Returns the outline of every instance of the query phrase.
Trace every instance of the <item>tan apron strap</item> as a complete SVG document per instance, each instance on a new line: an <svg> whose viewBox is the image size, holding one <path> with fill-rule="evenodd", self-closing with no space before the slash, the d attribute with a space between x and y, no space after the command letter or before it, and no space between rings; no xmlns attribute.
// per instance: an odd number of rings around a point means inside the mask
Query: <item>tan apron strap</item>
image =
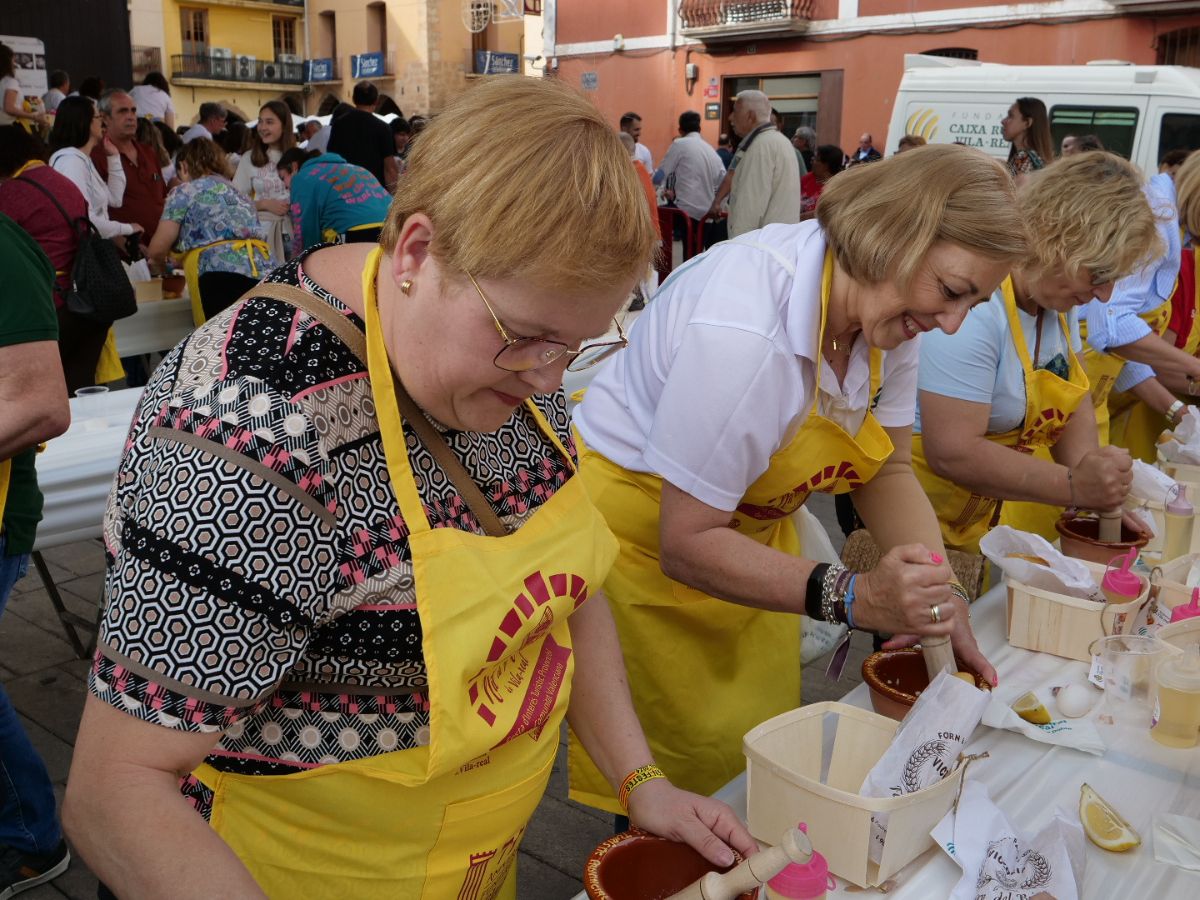
<svg viewBox="0 0 1200 900"><path fill-rule="evenodd" d="M508 531L443 436L430 422L393 373L393 379L398 407L403 419L407 421L447 475L487 535L494 537L505 536ZM320 299L298 287L277 283L261 283L246 293L241 299L266 296L286 302L313 316L332 331L366 365L367 359L365 334L346 318Z"/></svg>

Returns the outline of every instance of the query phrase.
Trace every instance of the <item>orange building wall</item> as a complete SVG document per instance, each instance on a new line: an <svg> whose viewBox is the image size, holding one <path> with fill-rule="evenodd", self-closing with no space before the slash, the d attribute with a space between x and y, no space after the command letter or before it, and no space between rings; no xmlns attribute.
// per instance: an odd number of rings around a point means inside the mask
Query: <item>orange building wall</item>
<svg viewBox="0 0 1200 900"><path fill-rule="evenodd" d="M997 0L859 0L858 16L888 15L935 11L956 8L992 6L1001 5ZM1021 0L1026 3L1051 2L1053 0ZM835 13L829 18L837 18Z"/></svg>
<svg viewBox="0 0 1200 900"><path fill-rule="evenodd" d="M609 52L585 57L559 57L557 77L578 88L584 71L598 73L598 89L588 94L615 126L621 114L631 109L644 117L642 138L658 161L676 135L677 115L689 109L704 113L704 88L714 76L723 92L723 78L740 75L804 74L827 70L845 70L840 134L818 134L820 142L839 142L844 149L854 145L862 131L871 131L880 147L885 139L895 95L903 72L903 55L949 46L978 48L980 61L1022 65L1081 64L1097 59L1122 59L1141 64L1156 63L1154 44L1156 34L1200 25L1200 15L1170 17L1131 17L1054 25L1027 24L1003 29L965 29L934 34L866 35L839 41L774 40L735 44L723 51L707 52L701 45L619 54ZM700 75L691 97L685 90L684 63L696 62ZM721 122L702 120L702 135L715 146ZM594 4L562 4L559 8L559 44L568 42L560 26L571 7ZM594 33L575 33L569 41L599 40ZM724 111L728 97L719 96Z"/></svg>
<svg viewBox="0 0 1200 900"><path fill-rule="evenodd" d="M665 0L585 0L584 2L558 3L556 19L556 42L561 43L586 42L611 39L617 33L626 37L662 35L667 32Z"/></svg>

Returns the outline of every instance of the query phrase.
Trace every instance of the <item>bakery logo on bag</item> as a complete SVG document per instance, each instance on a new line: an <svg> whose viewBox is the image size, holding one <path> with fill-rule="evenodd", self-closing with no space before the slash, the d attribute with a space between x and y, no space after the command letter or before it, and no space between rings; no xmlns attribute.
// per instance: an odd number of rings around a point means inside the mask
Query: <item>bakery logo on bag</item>
<svg viewBox="0 0 1200 900"><path fill-rule="evenodd" d="M963 740L960 736L950 732L939 732L936 738L926 741L916 747L905 764L901 776L902 784L891 788L894 797L915 792L944 779L953 772L957 753L950 748L962 745Z"/></svg>
<svg viewBox="0 0 1200 900"><path fill-rule="evenodd" d="M545 576L539 571L528 576L523 583L525 589L515 597L497 628L485 664L467 683L468 700L480 718L491 728L497 724L502 706L515 695L524 694L513 725L497 746L530 731L536 739L552 711L566 676L572 650L555 642L551 634L555 622L577 609L588 597L586 580L576 574L562 573Z"/></svg>
<svg viewBox="0 0 1200 900"><path fill-rule="evenodd" d="M976 885L976 900L1029 900L1040 892L1052 880L1053 872L1050 862L1041 854L1025 845L1015 837L1010 836L991 842L988 846Z"/></svg>

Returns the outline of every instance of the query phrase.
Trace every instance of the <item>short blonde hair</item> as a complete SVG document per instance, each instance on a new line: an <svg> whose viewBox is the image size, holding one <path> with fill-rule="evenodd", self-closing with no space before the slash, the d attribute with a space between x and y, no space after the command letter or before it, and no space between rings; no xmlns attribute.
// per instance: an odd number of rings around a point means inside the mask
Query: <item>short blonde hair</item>
<svg viewBox="0 0 1200 900"><path fill-rule="evenodd" d="M1175 175L1175 182L1180 223L1193 237L1200 238L1200 153L1192 152L1180 166Z"/></svg>
<svg viewBox="0 0 1200 900"><path fill-rule="evenodd" d="M658 241L646 197L627 152L599 110L568 86L552 80L508 78L485 82L468 89L432 121L413 144L407 171L397 186L380 242L389 252L395 248L404 222L413 214L424 212L435 226L430 251L442 266L479 277L525 279L546 290L596 288L634 279L646 271Z"/></svg>
<svg viewBox="0 0 1200 900"><path fill-rule="evenodd" d="M993 260L1013 263L1027 252L1026 233L1017 211L1015 188L1005 166L977 150L959 145L934 144L840 172L826 184L817 206L817 217L839 265L854 279L868 284L892 280L904 291L935 242L946 241Z"/></svg>
<svg viewBox="0 0 1200 900"><path fill-rule="evenodd" d="M906 134L898 140L898 148L902 149L906 148L911 149L927 145L926 139L920 135Z"/></svg>
<svg viewBox="0 0 1200 900"><path fill-rule="evenodd" d="M1133 165L1113 153L1093 151L1067 156L1034 173L1019 190L1018 205L1029 234L1030 252L1022 268L1048 273L1060 268L1070 275L1086 272L1099 282L1110 283L1135 272L1163 251L1155 216L1144 193L1144 179Z"/></svg>

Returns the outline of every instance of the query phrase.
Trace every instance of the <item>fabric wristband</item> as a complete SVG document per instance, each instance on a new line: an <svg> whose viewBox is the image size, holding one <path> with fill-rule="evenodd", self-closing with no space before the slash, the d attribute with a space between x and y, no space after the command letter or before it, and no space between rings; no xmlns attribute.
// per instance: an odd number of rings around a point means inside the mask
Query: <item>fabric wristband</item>
<svg viewBox="0 0 1200 900"><path fill-rule="evenodd" d="M649 781L660 778L666 778L665 774L660 768L653 764L649 764L638 768L625 777L618 793L618 799L622 808L628 811L628 805L629 795L639 786Z"/></svg>

